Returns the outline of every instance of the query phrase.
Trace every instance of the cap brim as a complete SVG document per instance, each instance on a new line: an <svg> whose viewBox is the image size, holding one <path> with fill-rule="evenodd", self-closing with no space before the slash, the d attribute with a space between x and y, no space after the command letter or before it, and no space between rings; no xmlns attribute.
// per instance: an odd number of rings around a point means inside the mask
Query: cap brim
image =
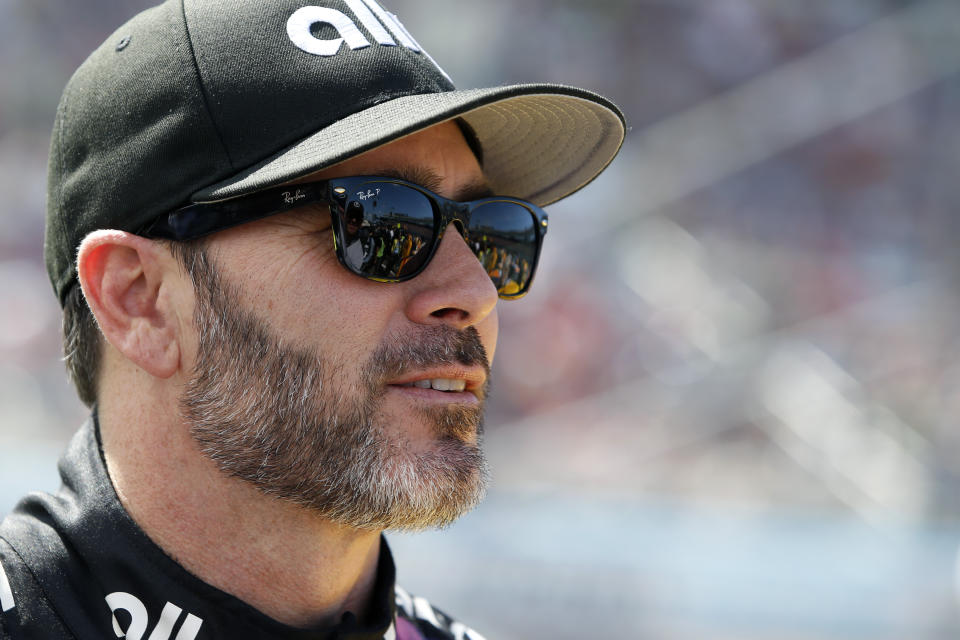
<svg viewBox="0 0 960 640"><path fill-rule="evenodd" d="M344 118L230 178L198 191L192 199L197 202L224 200L278 185L334 165L362 153L447 120L460 117L472 128L483 150L483 170L490 184L496 193L523 198L542 206L556 201L576 191L594 179L613 159L622 145L625 133L625 117L613 103L589 91L560 85L534 84L405 96L384 102Z"/></svg>

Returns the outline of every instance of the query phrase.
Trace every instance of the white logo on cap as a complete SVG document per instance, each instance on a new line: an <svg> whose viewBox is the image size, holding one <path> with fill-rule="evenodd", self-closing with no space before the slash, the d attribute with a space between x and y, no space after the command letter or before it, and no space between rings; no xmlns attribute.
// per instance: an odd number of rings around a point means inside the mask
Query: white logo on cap
<svg viewBox="0 0 960 640"><path fill-rule="evenodd" d="M352 19L340 11L328 7L308 6L297 10L288 19L286 27L289 38L300 49L311 54L323 56L335 56L345 42L353 51L371 46L370 42L363 34ZM385 46L395 46L400 45L426 56L449 81L449 77L419 44L401 23L397 16L385 10L374 0L343 0L378 44ZM332 39L322 39L315 36L312 30L316 24L325 24L333 27L341 37Z"/></svg>

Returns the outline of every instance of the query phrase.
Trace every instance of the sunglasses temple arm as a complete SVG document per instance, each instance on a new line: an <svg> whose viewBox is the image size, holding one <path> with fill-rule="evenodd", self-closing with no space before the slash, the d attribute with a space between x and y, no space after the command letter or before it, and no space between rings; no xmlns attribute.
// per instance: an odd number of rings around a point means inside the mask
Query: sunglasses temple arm
<svg viewBox="0 0 960 640"><path fill-rule="evenodd" d="M211 203L195 203L161 216L153 221L138 234L146 237L183 241L201 237L217 231L299 208L311 204L329 201L326 194L327 180L310 183L278 187L243 197Z"/></svg>

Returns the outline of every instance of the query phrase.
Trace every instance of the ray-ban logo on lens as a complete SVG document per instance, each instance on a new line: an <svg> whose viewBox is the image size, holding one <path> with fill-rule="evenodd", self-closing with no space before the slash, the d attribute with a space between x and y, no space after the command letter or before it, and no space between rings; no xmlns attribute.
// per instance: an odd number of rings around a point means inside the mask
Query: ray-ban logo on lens
<svg viewBox="0 0 960 640"><path fill-rule="evenodd" d="M291 41L299 48L308 53L321 56L333 56L339 53L344 43L353 50L369 47L371 43L352 19L342 12L328 7L306 6L294 12L287 21L287 33ZM402 46L426 56L449 81L448 76L422 48L395 15L382 8L376 0L343 0L365 29L380 46ZM337 31L339 38L325 39L316 36L314 28L324 24Z"/></svg>

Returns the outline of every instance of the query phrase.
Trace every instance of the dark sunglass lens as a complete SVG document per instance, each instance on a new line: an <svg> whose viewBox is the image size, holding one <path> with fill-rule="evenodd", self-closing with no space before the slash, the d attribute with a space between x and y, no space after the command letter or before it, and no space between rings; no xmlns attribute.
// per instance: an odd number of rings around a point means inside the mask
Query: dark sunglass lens
<svg viewBox="0 0 960 640"><path fill-rule="evenodd" d="M431 203L423 194L412 188L389 182L365 181L351 184L342 214L343 238L343 255L350 268L359 274L370 278L391 280L401 278L417 271L426 259L435 224Z"/></svg>
<svg viewBox="0 0 960 640"><path fill-rule="evenodd" d="M507 201L492 201L478 206L471 214L469 234L471 248L490 276L500 295L505 296L517 295L526 289L535 268L537 245L537 221L533 213L521 204Z"/></svg>

